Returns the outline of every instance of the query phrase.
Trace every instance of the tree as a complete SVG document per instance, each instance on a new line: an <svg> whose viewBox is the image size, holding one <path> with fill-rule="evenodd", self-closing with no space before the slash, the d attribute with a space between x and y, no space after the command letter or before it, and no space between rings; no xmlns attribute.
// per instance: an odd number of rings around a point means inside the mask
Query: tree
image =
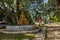
<svg viewBox="0 0 60 40"><path fill-rule="evenodd" d="M15 10L16 8L13 5L15 5L14 0L2 0L0 2L1 5L0 5L0 8L2 9L2 15L3 15L3 18L2 19L5 19L5 21L9 22L11 24L11 22L14 24L16 24L16 12L15 12L16 10ZM11 22L9 21L9 19L6 17L11 16L11 19L10 18ZM12 15L9 14L12 14ZM13 15L13 16L12 15Z"/></svg>

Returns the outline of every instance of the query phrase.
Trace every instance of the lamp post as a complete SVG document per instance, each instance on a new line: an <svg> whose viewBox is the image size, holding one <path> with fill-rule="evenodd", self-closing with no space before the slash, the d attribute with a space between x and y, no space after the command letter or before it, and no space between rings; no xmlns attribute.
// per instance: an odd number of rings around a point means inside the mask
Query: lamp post
<svg viewBox="0 0 60 40"><path fill-rule="evenodd" d="M44 25L47 23L46 20L46 16L43 17L44 23L43 27L44 26L43 32L44 31L45 40L47 40L47 26Z"/></svg>
<svg viewBox="0 0 60 40"><path fill-rule="evenodd" d="M48 17L47 14L46 15L44 14L43 21L44 19L44 26L43 24L44 28L44 32L45 40L47 40L47 26L45 26L45 24L47 24ZM44 1L44 10L43 8L44 13L45 13L47 13L46 8L45 0ZM47 0L46 0L47 2L49 1Z"/></svg>
<svg viewBox="0 0 60 40"><path fill-rule="evenodd" d="M47 33L45 32L47 32L46 28L48 28L43 25L44 27L44 31L43 29L44 33L45 39L46 40L46 39L47 35L46 37ZM44 23L45 25L46 23L46 16L43 17Z"/></svg>
<svg viewBox="0 0 60 40"><path fill-rule="evenodd" d="M47 15L48 16L44 16L44 24L47 24L49 20L49 16ZM48 26L44 25L45 33L45 40L47 40L47 27Z"/></svg>

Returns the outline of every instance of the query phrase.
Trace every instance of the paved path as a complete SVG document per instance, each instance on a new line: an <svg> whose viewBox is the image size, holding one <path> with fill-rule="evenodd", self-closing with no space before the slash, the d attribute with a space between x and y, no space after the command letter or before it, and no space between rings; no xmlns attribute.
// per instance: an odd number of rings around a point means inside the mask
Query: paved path
<svg viewBox="0 0 60 40"><path fill-rule="evenodd" d="M45 29L44 31L45 28L41 28L43 29L42 32L38 32L34 38L33 40L45 40L45 34L44 36L45 32L44 33Z"/></svg>
<svg viewBox="0 0 60 40"><path fill-rule="evenodd" d="M54 27L49 27L48 30L49 28L47 35L48 40L60 40L60 27L56 27L58 26Z"/></svg>
<svg viewBox="0 0 60 40"><path fill-rule="evenodd" d="M44 35L41 33L37 33L33 40L44 40Z"/></svg>
<svg viewBox="0 0 60 40"><path fill-rule="evenodd" d="M60 27L54 26L56 27L48 27L47 30L48 31L47 36L47 40L60 40ZM46 28L43 28L43 31L36 34L35 38L32 40L45 40L45 34L44 36L45 32L44 29Z"/></svg>

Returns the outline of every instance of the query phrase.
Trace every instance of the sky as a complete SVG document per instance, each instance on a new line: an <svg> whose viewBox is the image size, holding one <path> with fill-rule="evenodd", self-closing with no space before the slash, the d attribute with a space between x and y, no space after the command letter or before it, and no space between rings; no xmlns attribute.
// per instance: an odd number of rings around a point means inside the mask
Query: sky
<svg viewBox="0 0 60 40"><path fill-rule="evenodd" d="M48 2L48 0L44 0L44 2Z"/></svg>

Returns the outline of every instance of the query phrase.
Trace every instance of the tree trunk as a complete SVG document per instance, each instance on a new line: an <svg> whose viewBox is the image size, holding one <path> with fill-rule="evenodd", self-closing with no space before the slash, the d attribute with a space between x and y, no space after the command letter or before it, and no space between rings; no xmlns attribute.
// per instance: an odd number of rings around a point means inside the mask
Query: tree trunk
<svg viewBox="0 0 60 40"><path fill-rule="evenodd" d="M17 24L18 24L19 12L20 14L19 10L20 12L19 7L19 0L16 0L16 3L17 7L16 5L17 9L16 12L17 10L17 15L16 13L17 17Z"/></svg>

